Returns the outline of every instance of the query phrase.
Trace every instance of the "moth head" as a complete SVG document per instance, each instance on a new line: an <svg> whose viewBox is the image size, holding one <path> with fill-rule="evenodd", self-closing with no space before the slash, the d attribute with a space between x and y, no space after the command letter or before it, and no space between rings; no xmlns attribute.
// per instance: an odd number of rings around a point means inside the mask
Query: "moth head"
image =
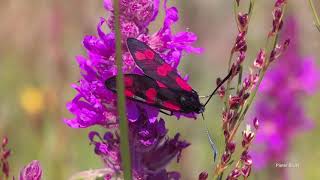
<svg viewBox="0 0 320 180"><path fill-rule="evenodd" d="M192 93L181 94L180 98L179 96L179 101L182 107L182 109L184 109L186 113L194 112L198 113L198 114L203 112L204 111L204 107L200 102L198 94L196 92L192 92Z"/></svg>

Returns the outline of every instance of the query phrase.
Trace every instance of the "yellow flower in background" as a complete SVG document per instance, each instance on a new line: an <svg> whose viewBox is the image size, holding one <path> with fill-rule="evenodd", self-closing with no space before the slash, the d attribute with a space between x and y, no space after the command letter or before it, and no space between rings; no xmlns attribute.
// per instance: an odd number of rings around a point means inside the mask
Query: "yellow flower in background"
<svg viewBox="0 0 320 180"><path fill-rule="evenodd" d="M24 88L20 93L20 104L23 110L27 113L31 115L35 115L42 111L44 106L44 94L45 94L43 90L39 88L31 87L26 87L28 88Z"/></svg>

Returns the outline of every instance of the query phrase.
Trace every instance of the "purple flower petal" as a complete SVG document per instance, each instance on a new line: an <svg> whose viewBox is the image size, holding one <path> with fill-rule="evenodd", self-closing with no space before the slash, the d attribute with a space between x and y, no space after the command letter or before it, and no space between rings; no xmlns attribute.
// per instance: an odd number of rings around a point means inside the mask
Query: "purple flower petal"
<svg viewBox="0 0 320 180"><path fill-rule="evenodd" d="M108 11L112 11L113 9L113 5L112 0L104 0L104 8Z"/></svg>

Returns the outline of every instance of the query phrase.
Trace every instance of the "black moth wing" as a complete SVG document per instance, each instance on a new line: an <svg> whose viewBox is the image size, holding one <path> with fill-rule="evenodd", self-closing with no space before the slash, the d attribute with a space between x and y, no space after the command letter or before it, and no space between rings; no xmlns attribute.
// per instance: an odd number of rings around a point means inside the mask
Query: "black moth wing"
<svg viewBox="0 0 320 180"><path fill-rule="evenodd" d="M181 91L185 91L189 92L193 91L190 85L178 74L176 69L171 66L162 59L158 53L157 53L147 45L145 43L134 38L127 38L127 45L130 52L136 63L143 71L145 75L150 77L153 79L160 81L167 86L172 89Z"/></svg>
<svg viewBox="0 0 320 180"><path fill-rule="evenodd" d="M125 92L125 96L130 99L136 101L144 103L158 108L167 110L173 112L182 112L183 110L179 102L180 98L179 92L169 88L160 82L153 79L147 76L135 74L124 74ZM116 76L113 76L105 81L105 85L110 91L116 92Z"/></svg>

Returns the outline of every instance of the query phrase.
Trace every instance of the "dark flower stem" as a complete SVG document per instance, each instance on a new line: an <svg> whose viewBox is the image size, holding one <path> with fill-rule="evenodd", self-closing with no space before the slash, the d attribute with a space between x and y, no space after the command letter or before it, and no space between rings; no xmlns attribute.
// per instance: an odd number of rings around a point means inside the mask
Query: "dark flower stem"
<svg viewBox="0 0 320 180"><path fill-rule="evenodd" d="M312 11L315 23L315 25L319 32L320 32L320 19L317 13L314 5L313 0L308 0L309 2L310 7Z"/></svg>
<svg viewBox="0 0 320 180"><path fill-rule="evenodd" d="M117 72L118 72L116 80L117 88L117 105L119 117L119 123L121 136L120 145L121 156L122 166L124 174L124 179L126 180L130 180L132 179L132 175L131 168L129 143L128 130L128 124L126 116L124 89L123 77L122 68L122 63L121 38L120 23L119 2L118 0L114 0L114 9L115 23L116 45L116 58Z"/></svg>
<svg viewBox="0 0 320 180"><path fill-rule="evenodd" d="M286 6L286 1L278 0L275 4L273 12L273 24L271 31L268 33L265 48L261 49L253 65L260 71L252 76L258 75L256 82L256 78L249 80L251 88L247 94L242 95L244 99L243 103L236 110L236 115L230 122L229 115L232 119L233 114L229 113L229 109L234 108L232 105L237 103L235 96L229 96L230 92L231 77L228 81L225 96L226 111L223 115L223 127L226 145L226 150L223 154L221 160L217 165L214 171L214 179L221 177L221 175L232 163L228 163L235 148L229 148L233 146L227 146L234 144L234 138L240 126L244 119L247 112L252 104L257 92L266 72L268 69L270 64L274 59L275 55L275 51L277 48L279 31L283 23L283 17ZM239 88L242 78L241 55L245 55L247 48L245 36L247 32L250 19L253 10L254 0L250 0L249 14L238 13L238 5L235 9L235 13L240 15L237 22L239 32L234 46L230 54L228 66L229 70L238 71L238 76L237 95L240 93ZM252 162L251 158L248 154L248 149L254 137L254 133L250 129L248 125L247 130L243 131L243 138L242 145L244 148L240 159L237 163L234 170L229 174L228 179L233 179L241 176L240 171L245 180L250 175ZM231 63L235 51L240 52L240 56L238 57L237 62L239 67L236 67L236 64L231 67ZM286 47L288 42L284 44L282 48ZM261 64L256 65L259 59ZM256 128L259 126L254 123ZM245 88L248 85L244 85ZM245 161L247 161L243 167ZM241 169L240 165L243 166ZM238 69L231 69L236 68Z"/></svg>

